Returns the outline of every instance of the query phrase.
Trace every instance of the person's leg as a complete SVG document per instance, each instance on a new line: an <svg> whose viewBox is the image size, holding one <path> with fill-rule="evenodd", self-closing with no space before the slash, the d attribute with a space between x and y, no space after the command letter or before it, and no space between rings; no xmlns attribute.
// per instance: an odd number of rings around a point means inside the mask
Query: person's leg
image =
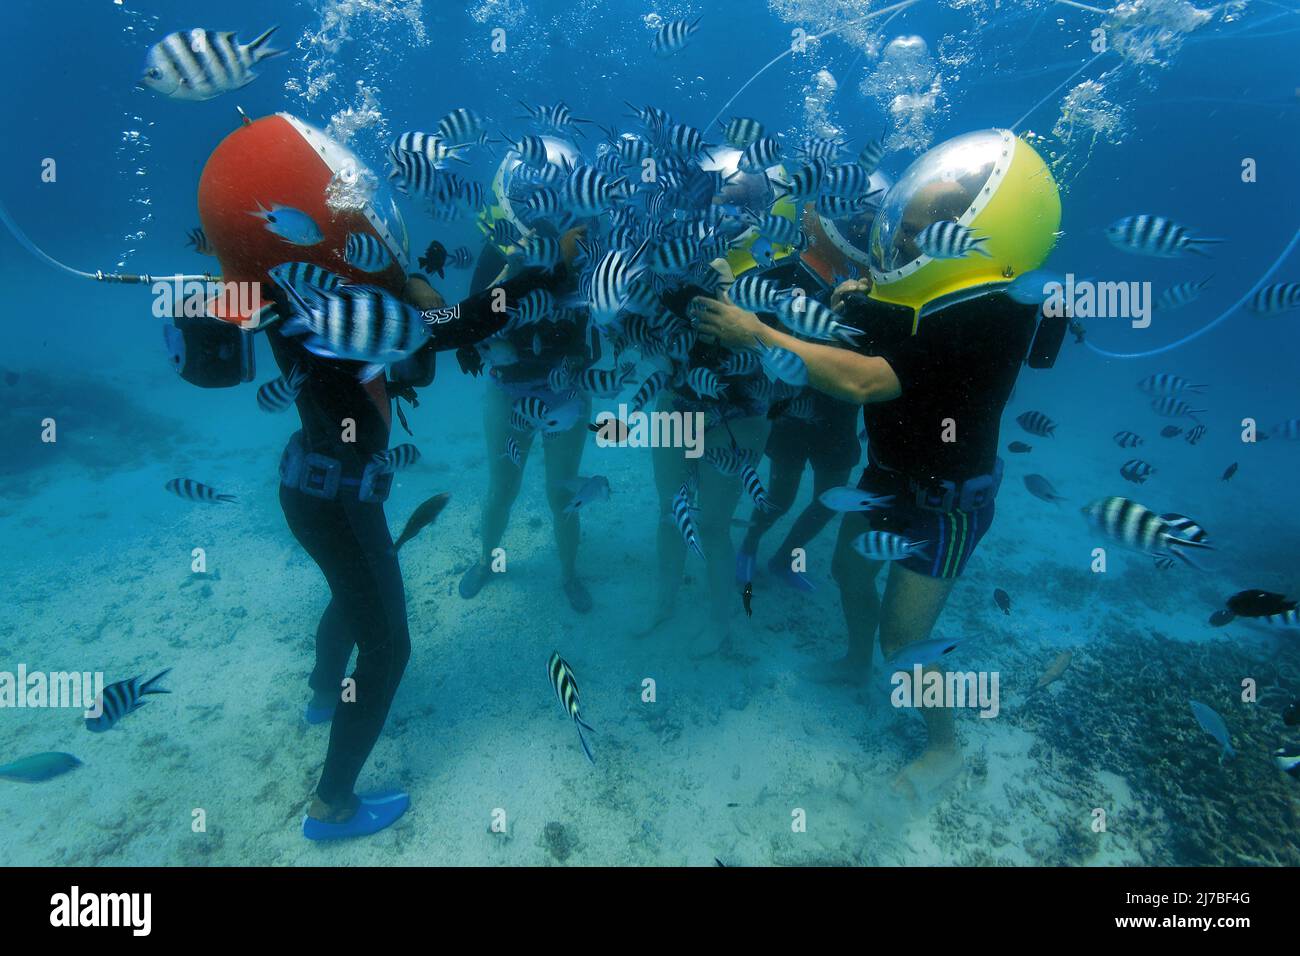
<svg viewBox="0 0 1300 956"><path fill-rule="evenodd" d="M345 504L351 535L335 544L350 565L345 581L330 581L343 617L350 622L359 649L350 691L344 695L334 718L324 767L309 816L327 822L345 821L355 812L358 802L353 790L357 779L383 728L411 651L402 578L382 506L355 502Z"/></svg>
<svg viewBox="0 0 1300 956"><path fill-rule="evenodd" d="M348 523L341 507L281 486L280 493L281 506L292 534L312 559L318 564L332 588L333 582L346 580L350 564L334 545L349 534ZM317 625L315 644L315 663L308 682L312 695L307 711L307 719L315 724L329 719L338 703L342 681L355 644L355 635L339 601L332 596Z"/></svg>
<svg viewBox="0 0 1300 956"><path fill-rule="evenodd" d="M577 514L567 515L563 511L573 498L573 489L568 484L578 476L582 457L587 441L588 430L586 426L591 417L589 398L585 403L576 424L567 431L545 436L543 440L545 463L547 497L552 511L554 532L561 569L562 585L572 607L581 614L591 610L592 602L590 594L576 573L576 559L580 537L580 519Z"/></svg>
<svg viewBox="0 0 1300 956"><path fill-rule="evenodd" d="M804 668L805 677L824 683L846 683L860 686L870 678L876 631L880 615L880 599L874 584L883 562L867 560L852 547L853 539L871 529L865 512L850 512L843 515L832 561L832 574L840 590L841 604L848 635L848 649L844 657Z"/></svg>
<svg viewBox="0 0 1300 956"><path fill-rule="evenodd" d="M709 631L723 650L729 649L730 621L740 604L734 578L735 556L731 533L731 521L740 497L744 492L740 478L735 475L726 475L704 462L700 467L697 526L705 559L709 592ZM705 434L706 447L730 446L733 439L741 449L763 448L770 425L766 418L752 417L728 421L729 428L716 427Z"/></svg>
<svg viewBox="0 0 1300 956"><path fill-rule="evenodd" d="M486 386L483 401L483 421L489 480L487 493L484 498L481 519L481 556L479 562L469 568L461 579L459 591L463 598L472 598L492 577L491 568L492 552L499 546L507 527L511 509L521 487L524 465L533 440L533 432L520 433L510 427L510 418L513 400L507 390L489 382ZM513 437L520 449L521 462L518 466L505 455L506 440Z"/></svg>
<svg viewBox="0 0 1300 956"><path fill-rule="evenodd" d="M882 653L887 660L908 645L928 639L955 583L955 578L933 578L895 564L890 570L885 590L880 620L880 640ZM930 738L925 752L900 774L898 784L917 796L949 779L960 766L953 713L949 707L920 708ZM942 671L941 667L931 665L925 671Z"/></svg>
<svg viewBox="0 0 1300 956"><path fill-rule="evenodd" d="M652 465L659 506L656 524L656 546L658 565L655 605L649 626L638 632L638 636L647 635L671 617L674 611L676 596L680 588L686 560L686 547L672 517L672 502L689 474L689 464L681 448L657 447L651 449ZM662 403L659 410L670 410L670 403Z"/></svg>
<svg viewBox="0 0 1300 956"><path fill-rule="evenodd" d="M787 513L797 496L804 466L804 459L773 455L770 459L767 491L772 507L768 512L753 506L750 519L751 525L746 531L740 550L751 555L756 554L760 539L777 521Z"/></svg>
<svg viewBox="0 0 1300 956"><path fill-rule="evenodd" d="M831 488L847 485L850 475L850 468L831 468L819 467L814 463L814 483L812 500L796 519L778 551L780 555L789 556L795 548L805 548L821 531L837 513L821 504L819 499L820 495Z"/></svg>

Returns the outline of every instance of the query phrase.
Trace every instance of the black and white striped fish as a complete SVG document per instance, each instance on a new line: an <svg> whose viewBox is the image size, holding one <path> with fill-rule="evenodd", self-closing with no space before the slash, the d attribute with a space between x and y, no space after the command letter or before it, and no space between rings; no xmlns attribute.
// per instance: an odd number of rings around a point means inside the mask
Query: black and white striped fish
<svg viewBox="0 0 1300 956"><path fill-rule="evenodd" d="M421 458L421 454L416 446L410 443L404 443L377 453L372 456L373 462L385 471L395 471L403 469L418 462Z"/></svg>
<svg viewBox="0 0 1300 956"><path fill-rule="evenodd" d="M524 165L538 170L548 165L548 155L545 141L538 135L525 135L514 141L506 137L505 141L518 156Z"/></svg>
<svg viewBox="0 0 1300 956"><path fill-rule="evenodd" d="M1179 257L1189 252L1204 256L1209 255L1203 247L1223 242L1221 238L1200 238L1191 236L1184 226L1164 217L1144 214L1119 219L1106 229L1107 238L1118 249L1132 254L1166 258Z"/></svg>
<svg viewBox="0 0 1300 956"><path fill-rule="evenodd" d="M188 478L175 478L168 481L164 486L166 490L179 497L186 500L209 503L229 503L237 500L234 495L220 493L212 487Z"/></svg>
<svg viewBox="0 0 1300 956"><path fill-rule="evenodd" d="M1083 513L1092 525L1126 548L1153 556L1166 555L1190 562L1183 552L1183 548L1206 549L1212 547L1205 542L1183 537L1167 518L1151 511L1135 501L1117 495L1096 500L1083 508Z"/></svg>
<svg viewBox="0 0 1300 956"><path fill-rule="evenodd" d="M774 244L789 245L801 245L803 238L802 230L798 222L787 217L765 212L763 215L751 215L749 220L760 235L768 239Z"/></svg>
<svg viewBox="0 0 1300 956"><path fill-rule="evenodd" d="M661 369L651 373L638 389L631 401L630 408L635 411L644 410L655 397L670 381L671 377L667 371Z"/></svg>
<svg viewBox="0 0 1300 956"><path fill-rule="evenodd" d="M248 44L240 44L234 33L197 29L169 34L149 49L141 84L163 95L179 100L202 101L245 86L257 77L251 68L262 60L283 53L266 45L276 27L272 27Z"/></svg>
<svg viewBox="0 0 1300 956"><path fill-rule="evenodd" d="M282 327L285 335L306 334L304 347L315 355L364 363L358 377L367 382L381 373L384 366L408 357L428 340L429 332L419 311L385 290L377 287L345 285L331 291L311 286L288 290L294 306L292 318Z"/></svg>
<svg viewBox="0 0 1300 956"><path fill-rule="evenodd" d="M368 233L350 233L347 237L345 247L345 259L350 265L367 272L378 272L387 268L392 261L392 256L385 244L377 237Z"/></svg>
<svg viewBox="0 0 1300 956"><path fill-rule="evenodd" d="M1212 276L1199 280L1195 280L1178 283L1163 290L1155 303L1157 309L1168 311L1183 307L1198 299L1211 280Z"/></svg>
<svg viewBox="0 0 1300 956"><path fill-rule="evenodd" d="M1187 516L1172 512L1159 515L1167 523L1170 534L1180 540L1185 540L1193 544L1199 544L1207 542L1209 538L1208 532L1194 520Z"/></svg>
<svg viewBox="0 0 1300 956"><path fill-rule="evenodd" d="M506 310L509 320L505 329L513 331L528 325L534 324L551 315L556 310L556 301L554 296L548 289L536 288L527 293L512 306L508 306Z"/></svg>
<svg viewBox="0 0 1300 956"><path fill-rule="evenodd" d="M762 123L752 118L737 116L725 122L719 120L725 141L732 147L739 150L745 150L754 143L763 135L764 127Z"/></svg>
<svg viewBox="0 0 1300 956"><path fill-rule="evenodd" d="M688 549L693 550L703 559L704 555L692 515L695 509L692 502L691 484L689 480L683 483L675 495L671 507L671 517L679 531Z"/></svg>
<svg viewBox="0 0 1300 956"><path fill-rule="evenodd" d="M537 396L527 395L515 401L512 408L512 412L524 426L521 430L545 430L557 428L560 422L548 404Z"/></svg>
<svg viewBox="0 0 1300 956"><path fill-rule="evenodd" d="M1187 442L1192 445L1196 445L1206 433L1207 429L1205 425L1198 424L1191 429L1187 431L1184 437Z"/></svg>
<svg viewBox="0 0 1300 956"><path fill-rule="evenodd" d="M1158 373L1146 377L1138 383L1138 388L1147 394L1160 395L1171 395L1183 391L1199 391L1207 386L1195 384L1177 375L1170 373Z"/></svg>
<svg viewBox="0 0 1300 956"><path fill-rule="evenodd" d="M580 694L571 666L556 652L552 652L548 661L548 675L554 691L565 712L573 720L584 753L591 763L595 763L594 755L583 733L584 729L593 733L594 729L581 717Z"/></svg>
<svg viewBox="0 0 1300 956"><path fill-rule="evenodd" d="M880 138L870 141L866 144L857 159L858 164L864 168L868 174L874 173L879 166L886 152L885 140L882 135Z"/></svg>
<svg viewBox="0 0 1300 956"><path fill-rule="evenodd" d="M396 165L402 153L421 156L436 170L443 170L451 160L466 164L467 160L459 154L464 148L463 144L448 145L440 136L419 131L408 131L399 135L389 147L388 153L390 161Z"/></svg>
<svg viewBox="0 0 1300 956"><path fill-rule="evenodd" d="M736 279L727 291L728 297L741 308L753 312L775 312L779 304L782 291L777 282L763 278L760 274L751 271Z"/></svg>
<svg viewBox="0 0 1300 956"><path fill-rule="evenodd" d="M780 142L772 138L766 137L759 137L745 148L738 162L738 168L741 172L752 173L763 173L779 161L782 154L782 148Z"/></svg>
<svg viewBox="0 0 1300 956"><path fill-rule="evenodd" d="M1300 307L1300 283L1281 283L1264 286L1252 297L1249 308L1258 314L1265 315L1272 315Z"/></svg>
<svg viewBox="0 0 1300 956"><path fill-rule="evenodd" d="M468 268L473 264L474 258L472 253L468 247L462 246L457 248L448 255L446 262L448 266L460 269L464 269Z"/></svg>
<svg viewBox="0 0 1300 956"><path fill-rule="evenodd" d="M687 376L687 384L696 394L703 398L717 399L722 397L722 394L726 387L711 369L704 367L697 367L690 370Z"/></svg>
<svg viewBox="0 0 1300 956"><path fill-rule="evenodd" d="M172 692L155 685L170 672L170 668L141 683L141 676L107 685L94 703L100 712L97 716L85 718L86 728L92 732L101 733L111 729L125 716L134 712L148 702L142 698L150 694L166 694Z"/></svg>
<svg viewBox="0 0 1300 956"><path fill-rule="evenodd" d="M671 55L683 49L698 29L702 18L698 17L692 21L681 19L670 21L662 26L656 33L653 43L653 48L656 55L661 57Z"/></svg>
<svg viewBox="0 0 1300 956"><path fill-rule="evenodd" d="M579 373L576 378L576 384L579 389L598 397L613 397L621 392L635 371L635 363L625 363L617 369L589 368Z"/></svg>
<svg viewBox="0 0 1300 956"><path fill-rule="evenodd" d="M741 468L740 477L743 487L757 508L763 511L770 511L773 507L772 503L752 461L749 461Z"/></svg>
<svg viewBox="0 0 1300 956"><path fill-rule="evenodd" d="M1057 424L1040 411L1028 411L1018 416L1015 420L1026 432L1042 437L1053 437Z"/></svg>
<svg viewBox="0 0 1300 956"><path fill-rule="evenodd" d="M915 238L916 246L928 256L934 259L961 259L975 252L990 258L992 256L983 246L988 240L988 236L977 236L973 230L968 227L949 220L940 220L924 228Z"/></svg>
<svg viewBox="0 0 1300 956"><path fill-rule="evenodd" d="M871 174L862 166L856 163L832 166L826 173L823 183L824 191L828 196L854 198L865 197L872 193L870 182Z"/></svg>
<svg viewBox="0 0 1300 956"><path fill-rule="evenodd" d="M526 268L535 267L551 270L559 263L561 256L561 248L558 240L552 237L534 234L525 238L519 245L517 253L521 263Z"/></svg>
<svg viewBox="0 0 1300 956"><path fill-rule="evenodd" d="M1186 402L1172 395L1166 395L1154 400L1151 404L1152 409L1158 414L1165 417L1193 417L1198 414L1204 413L1207 409L1194 409Z"/></svg>
<svg viewBox="0 0 1300 956"><path fill-rule="evenodd" d="M392 163L388 177L403 194L422 196L444 203L451 198L447 186L447 175L442 172L424 155L412 152L397 152L391 155Z"/></svg>
<svg viewBox="0 0 1300 956"><path fill-rule="evenodd" d="M264 384L257 389L256 400L260 409L269 413L282 412L295 402L308 377L307 372L296 365L291 368L290 372Z"/></svg>
<svg viewBox="0 0 1300 956"><path fill-rule="evenodd" d="M682 275L700 256L701 243L697 239L688 236L670 238L658 244L648 258L647 266L651 271L664 276Z"/></svg>
<svg viewBox="0 0 1300 956"><path fill-rule="evenodd" d="M703 152L707 152L702 135L699 129L685 124L672 124L665 131L663 146L678 156L686 158L694 158Z"/></svg>
<svg viewBox="0 0 1300 956"><path fill-rule="evenodd" d="M853 539L852 546L860 554L869 560L878 561L894 561L906 559L915 555L924 557L924 549L929 542L925 540L916 541L897 533L880 530L871 530L860 535Z"/></svg>
<svg viewBox="0 0 1300 956"><path fill-rule="evenodd" d="M744 466L754 460L755 456L752 451L738 448L733 446L725 447L709 447L704 453L703 458L724 475L736 475L740 473Z"/></svg>
<svg viewBox="0 0 1300 956"><path fill-rule="evenodd" d="M1293 608L1292 609L1256 618L1258 622L1276 628L1291 629L1300 628L1300 610Z"/></svg>
<svg viewBox="0 0 1300 956"><path fill-rule="evenodd" d="M1120 471L1122 477L1131 482L1142 485L1155 472L1155 468L1147 462L1139 459L1131 459L1121 466Z"/></svg>
<svg viewBox="0 0 1300 956"><path fill-rule="evenodd" d="M845 144L840 140L819 136L811 136L806 138L795 148L796 152L806 159L817 160L832 164L839 158Z"/></svg>
<svg viewBox="0 0 1300 956"><path fill-rule="evenodd" d="M779 198L789 198L792 202L801 203L814 200L820 192L826 169L825 163L815 161L801 167L786 179L769 177L771 187Z"/></svg>
<svg viewBox="0 0 1300 956"><path fill-rule="evenodd" d="M203 229L196 227L188 232L187 244L195 250L199 254L207 256L215 256L216 254Z"/></svg>
<svg viewBox="0 0 1300 956"><path fill-rule="evenodd" d="M521 450L516 439L512 436L507 436L505 443L505 451L502 457L506 458L519 468L523 467L522 455Z"/></svg>
<svg viewBox="0 0 1300 956"><path fill-rule="evenodd" d="M1143 444L1143 439L1138 435L1129 431L1121 431L1116 433L1113 437L1116 444L1123 448L1136 447Z"/></svg>
<svg viewBox="0 0 1300 956"><path fill-rule="evenodd" d="M757 354L751 351L729 352L725 359L719 364L719 369L723 375L731 377L740 377L752 375L759 371L761 363ZM771 384L762 379L762 384L766 385Z"/></svg>
<svg viewBox="0 0 1300 956"><path fill-rule="evenodd" d="M800 336L818 341L840 341L852 346L863 332L839 321L839 314L812 297L802 294L786 295L779 301L776 314L785 325Z"/></svg>
<svg viewBox="0 0 1300 956"><path fill-rule="evenodd" d="M585 218L595 216L610 208L621 195L620 190L623 179L611 180L596 167L589 165L582 165L575 168L563 184L560 194L561 201L578 216Z"/></svg>
<svg viewBox="0 0 1300 956"><path fill-rule="evenodd" d="M816 201L816 207L819 213L833 219L847 218L860 215L871 209L879 195L879 191L873 191L867 195L854 198L832 195L820 195Z"/></svg>
<svg viewBox="0 0 1300 956"><path fill-rule="evenodd" d="M437 134L444 141L460 144L478 141L482 134L485 124L484 118L473 110L461 107L453 109L440 119L436 127Z"/></svg>
<svg viewBox="0 0 1300 956"><path fill-rule="evenodd" d="M605 253L597 263L591 275L590 287L586 297L591 320L598 326L609 325L622 309L627 299L630 285L645 269L642 259L650 241L646 240L636 251L630 254L623 250L613 250Z"/></svg>

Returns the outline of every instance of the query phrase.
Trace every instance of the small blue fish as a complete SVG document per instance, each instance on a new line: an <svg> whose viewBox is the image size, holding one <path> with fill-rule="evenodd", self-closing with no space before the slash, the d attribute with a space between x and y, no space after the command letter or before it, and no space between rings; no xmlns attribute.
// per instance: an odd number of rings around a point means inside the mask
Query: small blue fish
<svg viewBox="0 0 1300 956"><path fill-rule="evenodd" d="M1191 699L1189 703L1193 714L1199 725L1219 743L1223 749L1220 758L1220 764L1225 759L1235 757L1236 753L1231 744L1228 729L1221 716L1209 706Z"/></svg>
<svg viewBox="0 0 1300 956"><path fill-rule="evenodd" d="M894 495L875 495L855 487L841 486L829 489L821 494L818 499L824 507L837 512L863 512L891 506L894 500Z"/></svg>
<svg viewBox="0 0 1300 956"><path fill-rule="evenodd" d="M563 510L564 515L571 516L585 510L587 505L593 502L608 500L610 496L610 486L607 477L597 475L586 479L577 478L565 483L565 487L573 492L574 496Z"/></svg>
<svg viewBox="0 0 1300 956"><path fill-rule="evenodd" d="M71 754L59 752L46 752L28 756L4 765L0 765L0 779L4 779L23 782L40 782L48 780L81 766L82 762Z"/></svg>
<svg viewBox="0 0 1300 956"><path fill-rule="evenodd" d="M298 209L273 203L269 211L258 201L258 210L248 213L264 220L266 224L265 228L286 241L296 245L307 246L315 245L323 241L324 236L310 216Z"/></svg>
<svg viewBox="0 0 1300 956"><path fill-rule="evenodd" d="M770 266L774 260L774 249L772 241L764 236L760 236L751 245L749 251L752 256L759 265L764 266Z"/></svg>
<svg viewBox="0 0 1300 956"><path fill-rule="evenodd" d="M933 663L942 657L950 653L961 643L961 639L936 638L905 645L886 661L892 667L911 669L915 665L926 666Z"/></svg>
<svg viewBox="0 0 1300 956"><path fill-rule="evenodd" d="M1065 278L1062 274L1048 270L1041 269L1023 273L1011 282L1005 291L1008 296L1018 303L1030 305L1041 305L1057 291L1048 287L1054 285L1059 289L1064 288Z"/></svg>
<svg viewBox="0 0 1300 956"><path fill-rule="evenodd" d="M106 686L96 702L96 708L101 711L98 716L85 718L87 729L96 733L101 733L111 729L125 716L134 712L148 702L142 699L145 695L172 693L168 690L154 685L170 672L170 667L141 684L138 676Z"/></svg>

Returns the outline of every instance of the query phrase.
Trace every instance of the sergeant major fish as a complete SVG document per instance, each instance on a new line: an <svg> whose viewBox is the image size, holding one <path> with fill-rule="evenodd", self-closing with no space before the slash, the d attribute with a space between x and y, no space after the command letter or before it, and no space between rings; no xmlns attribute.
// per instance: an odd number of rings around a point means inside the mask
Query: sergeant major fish
<svg viewBox="0 0 1300 956"><path fill-rule="evenodd" d="M571 667L557 652L553 652L548 661L548 673L551 685L564 710L574 722L584 754L591 763L595 763L594 755L583 733L584 729L593 733L594 729L582 719L579 690Z"/></svg>
<svg viewBox="0 0 1300 956"><path fill-rule="evenodd" d="M136 711L147 702L143 699L146 695L171 693L167 689L156 687L157 683L170 672L170 667L141 684L140 676L108 685L96 699L94 709L99 713L95 716L85 718L86 728L92 732L101 733L112 728L125 716Z"/></svg>
<svg viewBox="0 0 1300 956"><path fill-rule="evenodd" d="M269 413L282 412L295 402L308 377L307 372L296 364L291 368L290 372L264 384L257 389L256 400L260 409Z"/></svg>
<svg viewBox="0 0 1300 956"><path fill-rule="evenodd" d="M234 495L218 493L214 488L188 478L175 478L168 481L165 485L165 489L175 495L186 500L210 503L231 503L237 500Z"/></svg>
<svg viewBox="0 0 1300 956"><path fill-rule="evenodd" d="M204 101L246 85L258 76L251 68L258 62L285 52L266 46L276 27L272 27L247 44L240 44L233 32L221 32L202 29L171 33L150 48L141 84L163 95L179 100Z"/></svg>

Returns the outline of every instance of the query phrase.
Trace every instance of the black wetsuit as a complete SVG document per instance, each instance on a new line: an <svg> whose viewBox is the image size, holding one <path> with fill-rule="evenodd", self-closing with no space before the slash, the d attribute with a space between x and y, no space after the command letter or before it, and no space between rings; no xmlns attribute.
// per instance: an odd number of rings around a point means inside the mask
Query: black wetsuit
<svg viewBox="0 0 1300 956"><path fill-rule="evenodd" d="M1040 313L1037 306L1020 304L1000 292L958 302L923 318L912 335L912 310L855 296L845 305L844 321L864 331L858 351L886 359L903 389L897 399L864 405L863 414L870 460L921 482L944 480L956 482L991 473L996 465L1001 415L1031 343ZM946 419L955 423L956 441L944 441Z"/></svg>
<svg viewBox="0 0 1300 956"><path fill-rule="evenodd" d="M332 595L316 631L316 663L309 684L318 695L337 698L353 648L358 649L354 692L337 706L317 795L328 805L345 804L383 726L411 651L403 583L382 502L360 502L355 491L341 490L334 499L320 498L282 484L279 497L291 532L322 570ZM274 326L267 334L278 365L285 372L297 365L310 373L297 399L303 450L341 461L343 478L358 479L373 454L388 448L390 426L388 389L382 376L363 386L357 378L359 363L320 359L308 352L297 338L283 336ZM411 385L428 385L434 374L433 353L469 345L500 330L509 316L493 310L490 290L459 303L459 319L430 327L432 337L415 359L424 370ZM531 271L502 284L509 302L535 288L559 284L562 270L549 277ZM346 419L354 423L353 441L342 441Z"/></svg>

